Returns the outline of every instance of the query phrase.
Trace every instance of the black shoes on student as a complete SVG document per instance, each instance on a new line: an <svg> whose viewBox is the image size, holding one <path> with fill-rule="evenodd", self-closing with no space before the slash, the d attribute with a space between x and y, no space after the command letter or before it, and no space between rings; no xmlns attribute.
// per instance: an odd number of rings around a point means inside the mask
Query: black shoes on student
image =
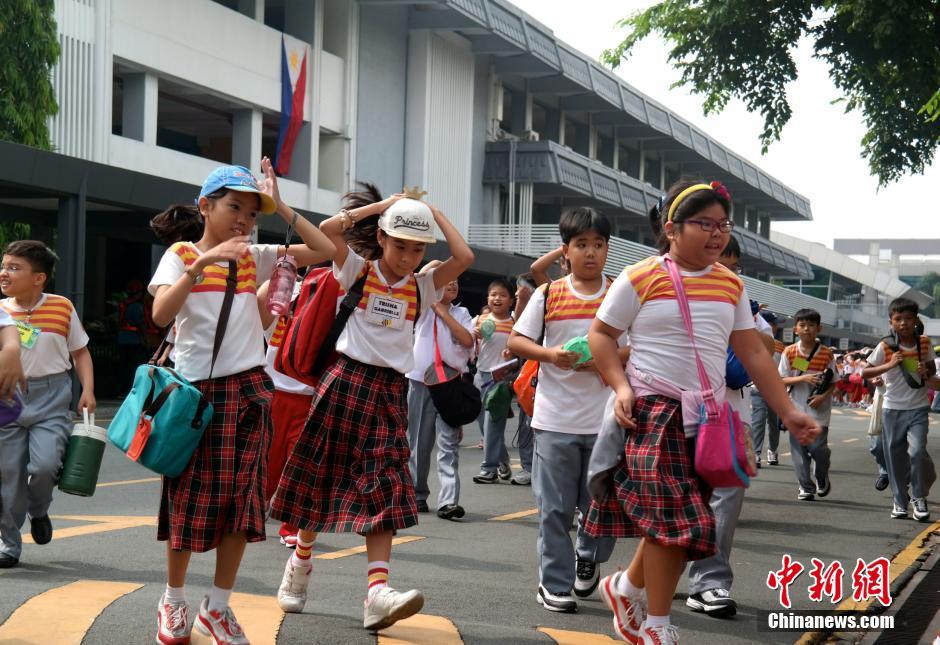
<svg viewBox="0 0 940 645"><path fill-rule="evenodd" d="M882 491L886 489L889 485L889 480L887 475L879 475L876 480L874 486L877 491Z"/></svg>
<svg viewBox="0 0 940 645"><path fill-rule="evenodd" d="M36 545L44 545L51 541L53 533L51 521L48 515L36 518L30 518L31 528L31 535Z"/></svg>
<svg viewBox="0 0 940 645"><path fill-rule="evenodd" d="M576 578L573 590L577 597L585 598L589 596L595 591L599 584L600 580L599 572L596 563L587 560L583 560L576 556Z"/></svg>
<svg viewBox="0 0 940 645"><path fill-rule="evenodd" d="M416 500L417 509L418 513L429 513L429 508L428 504L426 500Z"/></svg>
<svg viewBox="0 0 940 645"><path fill-rule="evenodd" d="M456 520L464 517L465 511L462 506L455 504L448 504L441 507L436 511L439 518L447 520Z"/></svg>
<svg viewBox="0 0 940 645"><path fill-rule="evenodd" d="M0 569L12 568L16 566L19 562L18 558L13 557L8 554L0 553Z"/></svg>

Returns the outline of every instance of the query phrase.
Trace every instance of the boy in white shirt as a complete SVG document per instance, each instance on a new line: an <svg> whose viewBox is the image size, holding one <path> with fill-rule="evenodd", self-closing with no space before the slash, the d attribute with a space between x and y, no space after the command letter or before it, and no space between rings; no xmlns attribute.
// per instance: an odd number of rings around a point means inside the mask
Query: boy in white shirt
<svg viewBox="0 0 940 645"><path fill-rule="evenodd" d="M563 213L559 228L571 270L571 275L538 288L515 325L508 343L509 350L520 357L541 362L531 425L535 438L532 484L538 507L540 528L537 548L539 560L540 582L537 593L538 603L551 612L577 612L577 604L571 594L587 598L599 584L598 564L608 560L615 544L613 537L594 538L584 533L583 520L579 522L576 548L572 546L569 532L576 508L586 517L591 498L587 488L588 461L603 421L604 408L610 392L594 368L592 359L582 363L579 353L562 349L568 341L586 335L611 283L602 273L607 259L610 222L592 208L576 208ZM624 364L629 351L623 335L618 352Z"/></svg>
<svg viewBox="0 0 940 645"><path fill-rule="evenodd" d="M0 290L8 297L0 302L0 307L15 320L18 331L22 365L27 381L23 399L24 409L16 421L0 428L0 473L4 482L0 492L2 507L0 514L0 568L10 568L18 564L22 549L20 529L29 515L32 538L36 544L46 544L52 539L52 527L48 512L71 430L71 378L69 373L73 360L82 388L78 409L96 410L92 360L87 348L88 338L70 301L64 297L42 292L58 258L43 242L31 240L21 240L9 244L4 250L0 272Z"/></svg>
<svg viewBox="0 0 940 645"><path fill-rule="evenodd" d="M465 516L465 509L459 505L460 484L459 473L459 446L463 428L449 426L438 413L424 379L425 371L434 363L435 349L434 327L437 326L437 341L443 363L464 373L474 344L472 333L473 325L468 309L452 304L459 292L458 281L452 281L445 286L441 300L432 306L433 316L430 311L416 322L413 369L405 375L409 378L408 405L408 440L411 451L409 466L413 479L418 512L429 512L428 500L429 496L428 477L432 452L436 441L438 452L437 459L440 488L438 495L437 515L443 519L455 520ZM431 261L419 272L424 275L439 265L440 261Z"/></svg>
<svg viewBox="0 0 940 645"><path fill-rule="evenodd" d="M881 375L885 383L882 440L885 464L893 495L892 519L906 519L909 503L913 508L913 517L925 523L930 517L927 505L924 472L928 426L928 400L926 382L934 373L935 354L929 338L918 334L914 331L919 308L916 302L905 298L892 300L889 311L892 336L883 339L867 359L868 367L861 373L867 380Z"/></svg>

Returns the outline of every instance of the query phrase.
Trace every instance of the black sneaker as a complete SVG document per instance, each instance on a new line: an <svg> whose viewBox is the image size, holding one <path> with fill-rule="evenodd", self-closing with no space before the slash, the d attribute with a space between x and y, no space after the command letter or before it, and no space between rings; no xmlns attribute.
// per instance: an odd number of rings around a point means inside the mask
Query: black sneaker
<svg viewBox="0 0 940 645"><path fill-rule="evenodd" d="M44 545L51 541L53 533L51 521L48 515L36 518L30 518L31 528L31 535L36 545Z"/></svg>
<svg viewBox="0 0 940 645"><path fill-rule="evenodd" d="M827 476L817 477L817 482L816 495L821 498L826 496L830 493L831 489L831 482Z"/></svg>
<svg viewBox="0 0 940 645"><path fill-rule="evenodd" d="M4 553L0 553L0 569L8 568L12 568L18 566L19 559Z"/></svg>
<svg viewBox="0 0 940 645"><path fill-rule="evenodd" d="M688 598L686 603L689 608L697 612L703 612L710 616L718 618L724 618L736 615L736 604L727 589L715 588L717 589L708 590L701 593L691 594Z"/></svg>
<svg viewBox="0 0 940 645"><path fill-rule="evenodd" d="M499 479L506 481L510 480L512 476L512 471L510 465L507 463L499 463L497 472Z"/></svg>
<svg viewBox="0 0 940 645"><path fill-rule="evenodd" d="M489 472L481 470L477 475L472 478L473 482L480 484L493 484L498 483L499 479L496 472Z"/></svg>
<svg viewBox="0 0 940 645"><path fill-rule="evenodd" d="M418 513L429 513L429 508L428 504L426 500L416 500L417 509Z"/></svg>
<svg viewBox="0 0 940 645"><path fill-rule="evenodd" d="M882 491L886 489L889 485L889 480L887 475L879 475L876 480L874 486L877 491Z"/></svg>
<svg viewBox="0 0 940 645"><path fill-rule="evenodd" d="M576 601L572 598L570 593L562 593L554 594L549 592L540 585L537 594L537 600L546 610L564 613L576 613L578 608Z"/></svg>
<svg viewBox="0 0 940 645"><path fill-rule="evenodd" d="M442 519L451 520L459 519L464 517L465 511L462 506L455 504L448 504L441 507L437 510L437 516Z"/></svg>
<svg viewBox="0 0 940 645"><path fill-rule="evenodd" d="M574 585L574 593L579 597L584 598L589 596L594 592L598 585L600 580L598 568L596 563L577 557L576 572L576 579Z"/></svg>
<svg viewBox="0 0 940 645"><path fill-rule="evenodd" d="M801 487L798 494L798 500L803 501L812 501L814 498L814 493L810 491L805 490Z"/></svg>

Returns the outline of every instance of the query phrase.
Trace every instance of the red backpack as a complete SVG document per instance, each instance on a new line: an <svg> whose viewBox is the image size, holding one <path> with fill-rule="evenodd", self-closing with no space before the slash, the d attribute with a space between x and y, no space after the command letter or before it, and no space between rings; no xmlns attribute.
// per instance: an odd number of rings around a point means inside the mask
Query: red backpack
<svg viewBox="0 0 940 645"><path fill-rule="evenodd" d="M336 304L341 292L340 284L333 275L332 267L310 269L304 279L299 294L293 305L292 316L276 356L274 368L289 377L311 386L315 386L326 369L339 358L335 350L336 343L350 316L361 300L366 279L365 272L352 286L343 299L337 312Z"/></svg>

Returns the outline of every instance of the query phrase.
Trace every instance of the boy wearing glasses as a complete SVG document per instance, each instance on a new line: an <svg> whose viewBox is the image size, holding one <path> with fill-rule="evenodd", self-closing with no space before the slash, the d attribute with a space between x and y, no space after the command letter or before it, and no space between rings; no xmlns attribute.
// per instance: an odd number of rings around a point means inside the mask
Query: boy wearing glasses
<svg viewBox="0 0 940 645"><path fill-rule="evenodd" d="M16 422L0 427L0 497L2 504L0 515L0 568L10 568L18 564L22 548L21 528L29 515L33 541L41 546L52 539L52 527L48 514L71 429L71 379L68 371L73 362L82 386L79 409L96 410L92 359L87 348L88 338L70 301L64 297L42 292L58 257L41 241L23 240L10 243L4 250L0 270L0 291L7 297L0 301L0 307L13 318L18 329L22 364L26 379L22 413Z"/></svg>

